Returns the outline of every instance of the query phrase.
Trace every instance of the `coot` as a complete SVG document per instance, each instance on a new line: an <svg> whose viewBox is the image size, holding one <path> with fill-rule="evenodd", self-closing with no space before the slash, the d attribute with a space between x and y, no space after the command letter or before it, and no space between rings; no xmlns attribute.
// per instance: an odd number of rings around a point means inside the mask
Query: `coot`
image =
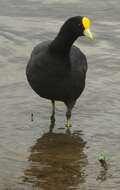
<svg viewBox="0 0 120 190"><path fill-rule="evenodd" d="M64 23L59 32L54 40L50 41L46 41L37 45L33 50L26 69L26 73L28 81L33 90L41 97L51 100L52 104L52 114L51 119L54 119L55 109L55 101L60 101L64 102L67 107L66 118L67 116L67 127L69 128L71 125L70 121L72 108L75 104L77 99L81 94L84 89L85 85L85 81L87 69L87 62L86 57L80 49L73 44L76 39L80 36L87 36L90 40L94 40L92 34L90 31L90 20L86 17L76 16L71 18L70 18Z"/></svg>

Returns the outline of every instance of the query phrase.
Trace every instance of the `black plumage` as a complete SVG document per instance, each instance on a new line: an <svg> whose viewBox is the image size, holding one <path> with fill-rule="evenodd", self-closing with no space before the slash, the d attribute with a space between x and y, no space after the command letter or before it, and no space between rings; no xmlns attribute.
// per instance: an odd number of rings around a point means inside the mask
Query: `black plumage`
<svg viewBox="0 0 120 190"><path fill-rule="evenodd" d="M60 101L64 102L67 107L67 114L66 112L67 120L67 125L69 128L70 124L71 111L77 99L81 94L84 89L85 85L85 81L87 68L87 63L86 56L81 52L79 48L73 45L74 41L80 36L85 35L84 31L87 30L86 25L82 22L84 17L76 16L78 17L73 17L67 20L61 28L56 38L52 41L48 41L38 44L33 50L29 61L26 69L26 73L28 81L33 90L40 96L51 100L53 104L53 110L52 119L55 113L54 106L55 101Z"/></svg>

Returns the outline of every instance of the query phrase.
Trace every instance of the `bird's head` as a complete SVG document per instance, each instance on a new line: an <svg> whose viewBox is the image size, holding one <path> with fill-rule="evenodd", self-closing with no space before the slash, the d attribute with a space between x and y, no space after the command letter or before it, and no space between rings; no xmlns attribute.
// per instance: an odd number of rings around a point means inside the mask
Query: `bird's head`
<svg viewBox="0 0 120 190"><path fill-rule="evenodd" d="M73 35L77 37L82 36L86 36L91 40L93 40L94 39L92 34L90 30L90 21L87 17L75 16L77 17L73 17L69 19L65 22L64 26L66 26L70 34L72 32Z"/></svg>

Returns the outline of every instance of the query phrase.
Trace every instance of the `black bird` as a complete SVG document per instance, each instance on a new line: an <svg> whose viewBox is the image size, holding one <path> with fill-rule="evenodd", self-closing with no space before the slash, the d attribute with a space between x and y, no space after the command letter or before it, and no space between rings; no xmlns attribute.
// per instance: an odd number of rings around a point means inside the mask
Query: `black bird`
<svg viewBox="0 0 120 190"><path fill-rule="evenodd" d="M52 114L51 119L55 120L54 119L55 111L55 101L60 101L64 102L67 107L66 118L67 116L67 127L69 128L71 125L70 121L72 109L77 99L81 94L84 89L85 85L85 81L87 69L87 63L86 56L81 52L79 48L73 45L74 41L80 36L85 36L89 37L89 39L93 40L92 32L91 34L90 29L90 20L86 17L77 16L68 19L63 25L55 39L52 41L46 41L37 45L33 50L29 61L26 69L26 73L28 81L33 90L40 96L47 99L51 100L52 104Z"/></svg>

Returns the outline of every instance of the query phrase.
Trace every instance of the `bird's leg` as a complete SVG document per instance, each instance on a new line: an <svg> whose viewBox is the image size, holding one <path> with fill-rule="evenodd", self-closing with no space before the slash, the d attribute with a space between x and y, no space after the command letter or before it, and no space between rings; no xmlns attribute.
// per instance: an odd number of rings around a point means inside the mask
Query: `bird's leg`
<svg viewBox="0 0 120 190"><path fill-rule="evenodd" d="M70 110L67 106L66 118L67 116L67 128L69 129L71 126L71 119L70 121L71 115L71 108Z"/></svg>
<svg viewBox="0 0 120 190"><path fill-rule="evenodd" d="M49 131L49 133L52 133L55 125L55 119L53 120L51 120Z"/></svg>
<svg viewBox="0 0 120 190"><path fill-rule="evenodd" d="M55 122L55 102L56 101L52 100L52 109L51 122Z"/></svg>
<svg viewBox="0 0 120 190"><path fill-rule="evenodd" d="M70 118L71 120L71 115L72 109L75 103L76 102L72 102L68 104L66 104L67 108L66 116L67 118L67 128L69 129L71 126L71 122Z"/></svg>

